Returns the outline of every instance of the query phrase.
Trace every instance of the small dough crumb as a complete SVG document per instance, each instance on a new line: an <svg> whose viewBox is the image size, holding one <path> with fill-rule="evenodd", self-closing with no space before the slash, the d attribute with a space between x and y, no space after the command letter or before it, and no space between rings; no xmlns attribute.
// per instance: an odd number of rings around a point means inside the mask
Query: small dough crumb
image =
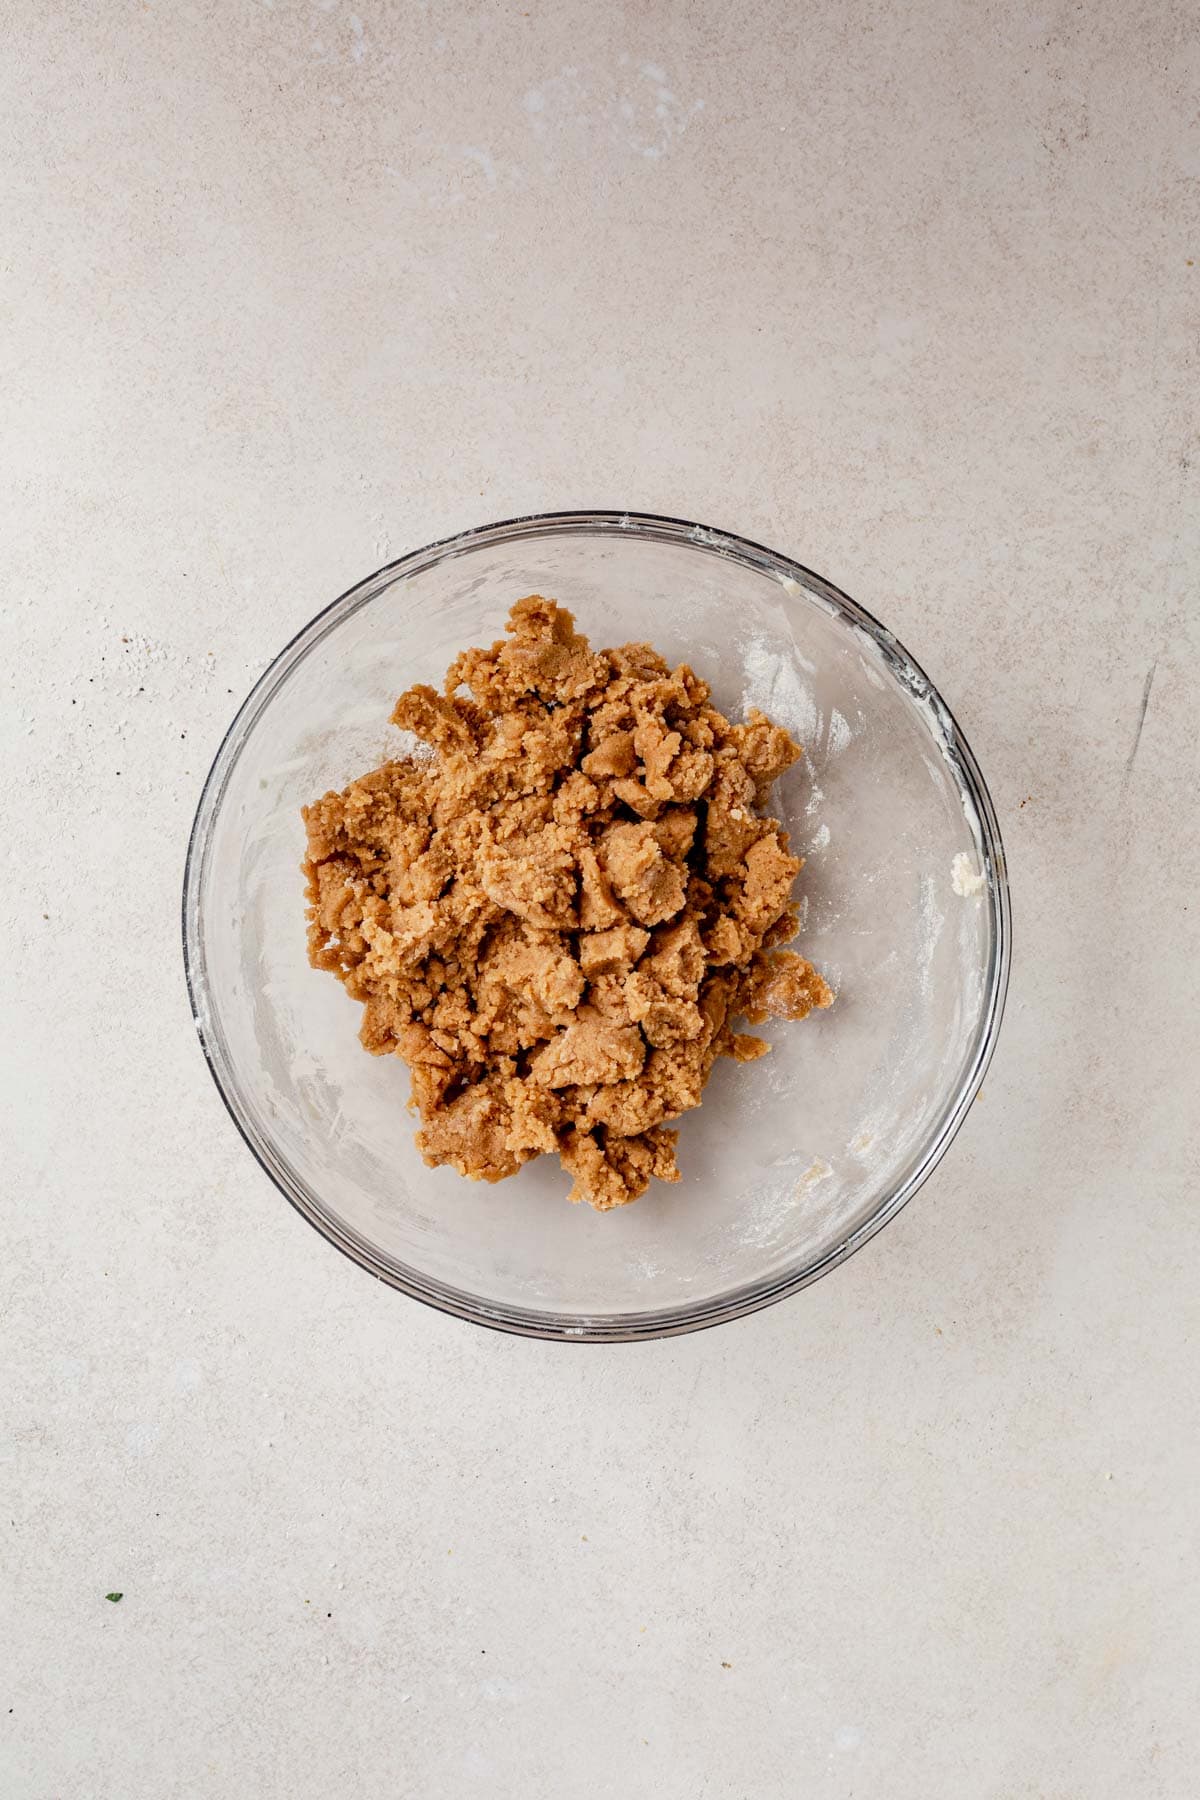
<svg viewBox="0 0 1200 1800"><path fill-rule="evenodd" d="M823 1158L816 1158L798 1179L795 1192L797 1198L801 1198L818 1184L832 1176L834 1172L832 1166Z"/></svg>
<svg viewBox="0 0 1200 1800"><path fill-rule="evenodd" d="M790 891L801 866L780 823L760 812L773 781L802 753L786 732L752 709L745 724L732 724L711 704L707 685L685 664L673 669L645 643L594 652L565 607L534 594L512 607L507 639L457 656L440 692L419 684L400 697L391 718L429 747L390 762L305 808L309 961L336 976L363 1006L360 1040L373 1055L397 1054L409 1065L420 1150L429 1166L449 1165L474 1180L501 1181L537 1155L556 1152L574 1184L570 1196L603 1211L638 1198L652 1179L678 1181L673 1120L696 1105L718 1055L753 1062L771 1047L763 1039L733 1030L735 1019L800 1018L834 1000L826 981L799 955L779 949L799 928ZM957 858L955 890L967 887Z"/></svg>
<svg viewBox="0 0 1200 1800"><path fill-rule="evenodd" d="M967 853L961 852L954 857L951 870L953 891L961 897L975 897L982 893L986 885L986 878L984 874L975 870L971 860Z"/></svg>

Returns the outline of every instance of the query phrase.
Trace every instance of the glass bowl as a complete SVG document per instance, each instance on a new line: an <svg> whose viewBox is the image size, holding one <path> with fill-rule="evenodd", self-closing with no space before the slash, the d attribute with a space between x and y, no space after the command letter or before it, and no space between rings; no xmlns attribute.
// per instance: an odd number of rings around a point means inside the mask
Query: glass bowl
<svg viewBox="0 0 1200 1800"><path fill-rule="evenodd" d="M499 522L417 551L372 575L321 612L275 659L238 711L205 782L189 844L183 906L185 960L195 1022L211 1071L232 1117L263 1168L316 1229L376 1276L417 1299L481 1324L548 1339L615 1341L673 1334L727 1321L793 1293L847 1258L901 1209L944 1154L981 1084L999 1029L1009 965L1010 917L1002 846L992 803L971 751L937 691L892 634L843 594L792 560L728 534L673 519L622 513L563 513ZM801 1022L764 1027L774 1051L757 1065L718 1061L700 1109L679 1120L681 1181L605 1215L565 1202L569 1179L545 1156L494 1187L425 1167L416 1149L405 1065L366 1054L357 1040L360 1010L335 980L306 963L301 805L396 754L400 737L386 722L397 693L417 681L439 683L456 651L500 637L510 603L533 591L561 600L597 646L649 639L669 660L690 662L730 716L753 703L794 733L808 754L778 782L770 804L807 860L798 883L803 925L797 944L836 988L836 1005Z"/></svg>

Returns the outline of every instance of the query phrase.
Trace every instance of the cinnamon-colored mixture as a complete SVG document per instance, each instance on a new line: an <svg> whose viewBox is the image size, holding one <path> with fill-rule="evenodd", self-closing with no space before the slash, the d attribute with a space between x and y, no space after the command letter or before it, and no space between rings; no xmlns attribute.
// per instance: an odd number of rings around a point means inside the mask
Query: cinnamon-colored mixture
<svg viewBox="0 0 1200 1800"><path fill-rule="evenodd" d="M398 1053L410 1066L423 1158L471 1177L499 1181L542 1152L556 1153L575 1182L570 1196L604 1210L637 1199L652 1178L678 1180L672 1120L696 1105L717 1056L753 1061L770 1045L733 1029L733 1019L799 1018L833 1000L828 984L801 957L779 949L798 929L790 890L800 866L778 821L760 812L773 780L802 754L786 732L752 709L745 724L732 724L709 703L709 688L686 665L673 669L644 643L595 652L557 603L532 595L512 607L508 641L463 652L449 669L442 694L418 685L400 697L391 719L423 740L428 752L394 760L306 808L310 961L338 976L365 1008L360 1039L372 1054Z"/></svg>

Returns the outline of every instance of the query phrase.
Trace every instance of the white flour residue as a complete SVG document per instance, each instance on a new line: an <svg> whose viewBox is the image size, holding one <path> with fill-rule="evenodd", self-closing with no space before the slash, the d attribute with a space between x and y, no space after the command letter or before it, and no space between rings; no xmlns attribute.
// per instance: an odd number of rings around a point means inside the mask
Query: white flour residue
<svg viewBox="0 0 1200 1800"><path fill-rule="evenodd" d="M831 711L827 743L828 754L832 757L838 755L850 744L852 737L851 728L842 713L835 708Z"/></svg>
<svg viewBox="0 0 1200 1800"><path fill-rule="evenodd" d="M772 648L762 638L751 638L742 647L744 678L743 709L755 707L803 742L814 740L820 728L821 718L814 697L801 678L789 657Z"/></svg>
<svg viewBox="0 0 1200 1800"><path fill-rule="evenodd" d="M831 836L829 827L827 823L822 823L810 842L809 848L813 850L822 850L828 846Z"/></svg>
<svg viewBox="0 0 1200 1800"><path fill-rule="evenodd" d="M741 646L745 684L743 708L755 707L777 723L784 725L806 750L815 751L822 763L841 755L853 741L854 731L844 714L835 707L825 717L805 676L814 669L791 648L779 649L761 637L753 637ZM806 808L809 817L815 814L825 796L815 781Z"/></svg>
<svg viewBox="0 0 1200 1800"><path fill-rule="evenodd" d="M919 912L921 933L918 954L918 978L922 993L927 995L931 990L933 956L945 922L945 915L937 905L934 879L927 875L921 878Z"/></svg>
<svg viewBox="0 0 1200 1800"><path fill-rule="evenodd" d="M975 870L970 857L964 852L960 852L954 857L951 868L952 887L955 893L962 897L978 897L983 891L986 885L986 878L984 874Z"/></svg>
<svg viewBox="0 0 1200 1800"><path fill-rule="evenodd" d="M851 628L863 655L863 672L872 686L885 691L891 680L907 691L918 713L922 715L938 755L951 770L967 824L977 845L983 843L983 829L965 779L958 751L956 727L943 701L926 677L904 659L893 634L884 627L868 630L819 593L782 572L776 572L775 580L788 597L799 595ZM835 710L830 720L827 749L830 757L839 753L854 735L844 717ZM981 892L985 881L971 872L968 878L981 884L967 889L968 894ZM747 674L751 666L747 657Z"/></svg>
<svg viewBox="0 0 1200 1800"><path fill-rule="evenodd" d="M797 1203L808 1200L816 1186L833 1175L832 1166L817 1157L797 1179L789 1173L755 1191L734 1224L735 1241L741 1246L765 1249L780 1244L790 1233ZM787 1161L794 1164L796 1159L788 1157Z"/></svg>

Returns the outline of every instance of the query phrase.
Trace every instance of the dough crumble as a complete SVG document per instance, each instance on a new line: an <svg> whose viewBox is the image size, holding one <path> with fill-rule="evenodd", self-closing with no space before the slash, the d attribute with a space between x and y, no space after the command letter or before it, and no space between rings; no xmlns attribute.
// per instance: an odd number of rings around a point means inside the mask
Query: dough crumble
<svg viewBox="0 0 1200 1800"><path fill-rule="evenodd" d="M673 669L645 643L594 652L565 607L534 594L511 608L507 640L458 655L440 692L420 684L399 697L391 721L421 738L427 754L397 758L305 808L309 961L337 976L364 1008L360 1039L373 1055L399 1054L409 1066L422 1157L473 1178L498 1182L541 1153L556 1153L574 1182L570 1196L603 1210L635 1200L653 1179L679 1180L671 1122L696 1105L718 1055L751 1062L771 1048L763 1039L733 1030L734 1019L801 1018L832 1003L832 990L806 960L781 948L799 929L790 890L801 866L780 823L762 812L772 782L802 754L787 733L756 710L734 725L710 704L709 688L686 664Z"/></svg>

